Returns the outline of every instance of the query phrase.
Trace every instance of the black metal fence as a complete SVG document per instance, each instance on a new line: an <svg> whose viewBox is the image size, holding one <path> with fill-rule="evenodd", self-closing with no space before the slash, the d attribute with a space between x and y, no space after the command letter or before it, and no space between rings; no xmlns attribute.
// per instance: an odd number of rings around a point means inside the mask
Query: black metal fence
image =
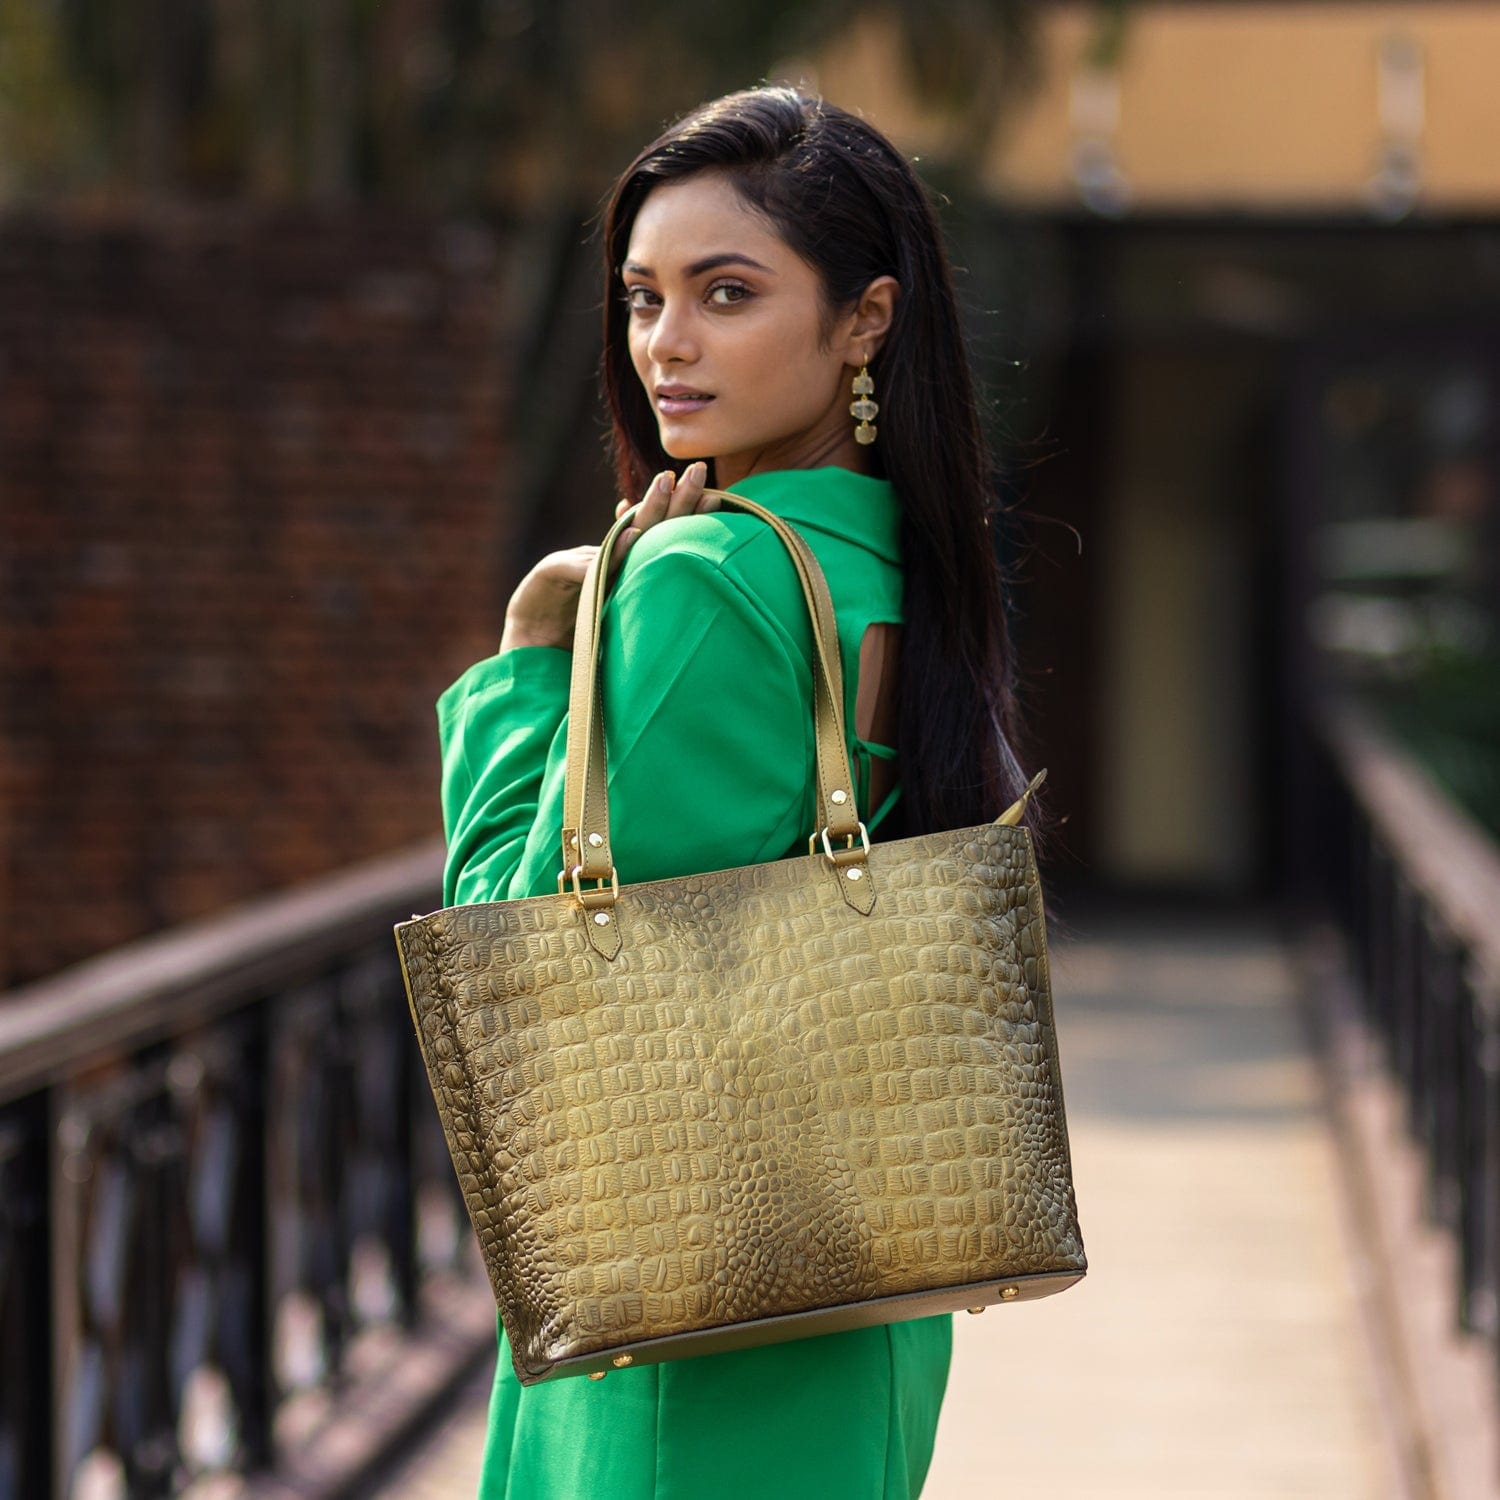
<svg viewBox="0 0 1500 1500"><path fill-rule="evenodd" d="M412 1034L391 928L395 921L438 904L441 852L429 846L120 950L0 1001L0 1500L56 1500L82 1492L143 1498L178 1494L204 1476L263 1473L295 1464L299 1446L317 1445L342 1397L400 1357L406 1342L459 1301L476 1312L459 1352L493 1336L493 1308Z"/></svg>
<svg viewBox="0 0 1500 1500"><path fill-rule="evenodd" d="M1425 1215L1454 1234L1459 1251L1454 1321L1459 1328L1488 1338L1500 1360L1500 1032L1500 852L1493 840L1435 787L1424 773L1352 705L1338 705L1324 715L1314 771L1316 786L1309 802L1321 825L1309 847L1321 849L1326 898L1344 935L1366 1023L1376 1037L1405 1103L1407 1123L1425 1162Z"/></svg>

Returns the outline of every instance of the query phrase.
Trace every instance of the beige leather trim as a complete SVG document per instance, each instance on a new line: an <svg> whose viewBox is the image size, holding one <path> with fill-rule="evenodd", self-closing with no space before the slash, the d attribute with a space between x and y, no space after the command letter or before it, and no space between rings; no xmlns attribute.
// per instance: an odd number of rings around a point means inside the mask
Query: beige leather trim
<svg viewBox="0 0 1500 1500"><path fill-rule="evenodd" d="M881 1298L776 1317L749 1320L740 1324L614 1346L604 1353L573 1357L530 1372L515 1366L519 1383L529 1385L561 1377L609 1371L625 1367L617 1363L625 1355L629 1366L651 1364L819 1335L977 1307L986 1307L1036 1299L1061 1292L1083 1279L1087 1267L1051 1273L1039 1273ZM1004 1289L1014 1287L1014 1294L1006 1297Z"/></svg>

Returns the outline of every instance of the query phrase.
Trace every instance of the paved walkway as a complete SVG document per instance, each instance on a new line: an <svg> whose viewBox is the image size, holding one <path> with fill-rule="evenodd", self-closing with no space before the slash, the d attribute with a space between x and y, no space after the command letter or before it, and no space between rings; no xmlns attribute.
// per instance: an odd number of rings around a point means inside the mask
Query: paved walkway
<svg viewBox="0 0 1500 1500"><path fill-rule="evenodd" d="M1052 1299L955 1317L955 1357L925 1500L997 1500L1036 1494L1069 1500L1401 1500L1387 1454L1354 1283L1333 1142L1318 1103L1316 1076L1291 999L1294 973L1270 926L1254 917L1143 921L1070 912L1075 936L1052 938L1052 970L1080 1217L1091 1268L1083 1283ZM474 1500L487 1371L410 1462L379 1491L379 1500Z"/></svg>

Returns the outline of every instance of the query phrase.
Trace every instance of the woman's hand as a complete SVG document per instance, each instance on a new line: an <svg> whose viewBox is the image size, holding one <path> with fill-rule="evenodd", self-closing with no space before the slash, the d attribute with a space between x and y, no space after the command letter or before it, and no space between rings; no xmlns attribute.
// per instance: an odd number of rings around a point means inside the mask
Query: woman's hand
<svg viewBox="0 0 1500 1500"><path fill-rule="evenodd" d="M571 649L581 588L587 569L598 550L599 544L586 544L548 554L522 579L509 601L499 650L503 651L522 645L545 645ZM675 483L671 470L661 472L649 486L631 525L618 537L608 566L612 578L630 547L645 530L667 518L719 509L717 497L703 497L707 467L701 460L689 466ZM630 502L622 499L615 508L616 520L628 507Z"/></svg>

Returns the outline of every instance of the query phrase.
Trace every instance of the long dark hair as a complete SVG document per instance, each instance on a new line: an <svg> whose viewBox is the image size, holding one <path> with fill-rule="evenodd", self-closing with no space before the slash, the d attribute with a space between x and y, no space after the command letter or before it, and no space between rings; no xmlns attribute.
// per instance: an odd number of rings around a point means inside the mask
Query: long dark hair
<svg viewBox="0 0 1500 1500"><path fill-rule="evenodd" d="M981 423L947 255L928 192L899 151L874 127L843 109L789 87L766 86L726 95L687 114L641 151L617 180L604 211L605 298L602 376L611 414L617 483L634 499L661 469L679 467L660 445L655 413L631 361L620 270L637 213L651 189L709 169L724 173L736 189L819 274L829 325L877 276L892 274L901 286L887 338L870 365L881 405L879 435L871 453L901 501L905 596L899 679L899 760L903 793L886 825L905 835L978 824L995 817L1024 790L1014 668L1004 605L1005 580L996 549L997 483ZM1032 794L1025 820L1040 850L1041 793Z"/></svg>

